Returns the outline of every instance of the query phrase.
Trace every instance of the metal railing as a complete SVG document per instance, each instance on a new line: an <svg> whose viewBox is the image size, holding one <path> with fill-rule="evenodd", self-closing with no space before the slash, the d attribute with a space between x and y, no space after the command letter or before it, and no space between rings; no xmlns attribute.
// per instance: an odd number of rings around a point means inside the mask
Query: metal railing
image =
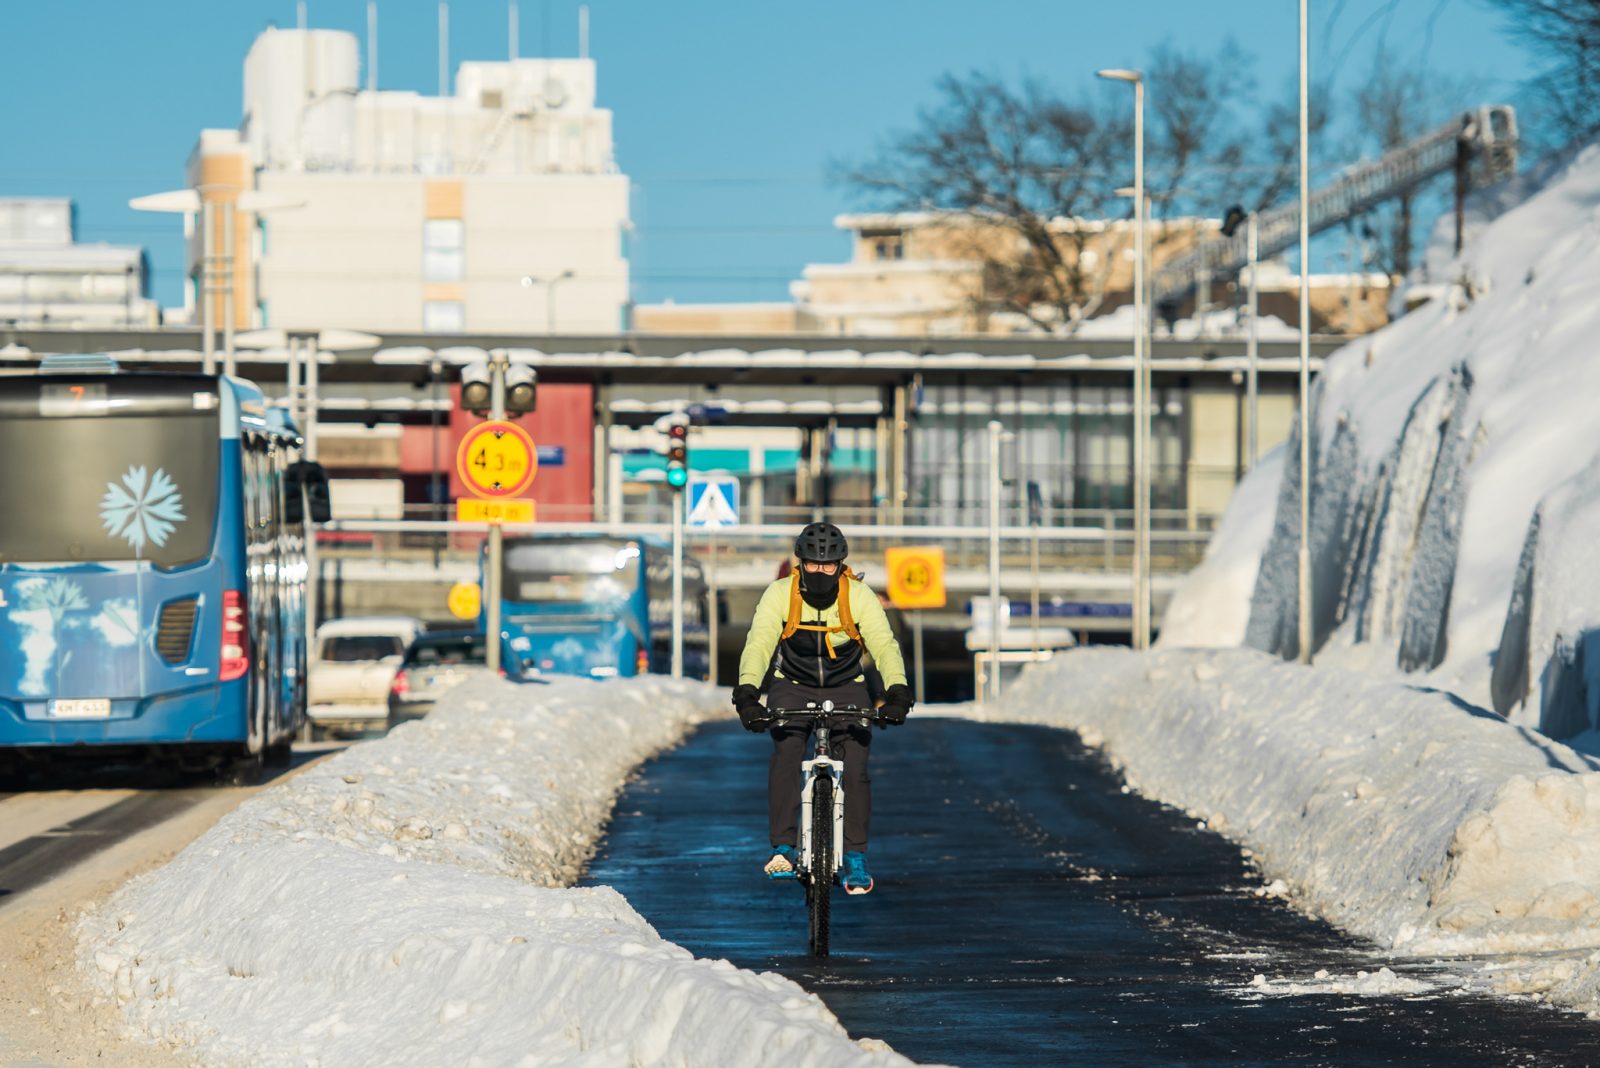
<svg viewBox="0 0 1600 1068"><path fill-rule="evenodd" d="M369 564L374 579L387 575L396 580L457 577L476 571L478 548L486 533L482 524L430 521L340 521L325 524L319 531L320 556L330 561ZM1036 558L1043 589L1069 588L1086 576L1125 576L1131 568L1134 534L1120 523L1115 526L1032 527L1012 524L1001 528L1001 568L1011 586L1016 572L1032 569ZM952 588L979 590L988 567L989 530L980 526L880 525L851 529L852 563L870 574L880 572L884 549L900 545L937 545L943 548ZM687 541L703 564L713 563L726 574L724 585L758 585L776 576L778 564L789 557L797 527L787 523L690 530ZM1190 571L1202 558L1211 532L1183 527L1183 513L1171 513L1172 524L1152 530L1152 570L1157 573L1176 574ZM540 522L533 525L506 525L506 533L597 534L631 538L671 536L669 522Z"/></svg>
<svg viewBox="0 0 1600 1068"><path fill-rule="evenodd" d="M1514 173L1517 133L1514 110L1508 106L1490 106L1471 111L1404 146L1391 150L1375 161L1351 167L1335 181L1309 194L1308 225L1312 235L1364 214L1382 202L1405 195L1423 183L1460 166L1464 168L1465 191L1496 183ZM1232 237L1216 236L1203 240L1190 251L1171 260L1155 273L1152 284L1156 302L1181 298L1207 279L1235 274L1250 263L1247 231L1241 227ZM1261 212L1258 217L1258 263L1297 244L1300 224L1298 201Z"/></svg>

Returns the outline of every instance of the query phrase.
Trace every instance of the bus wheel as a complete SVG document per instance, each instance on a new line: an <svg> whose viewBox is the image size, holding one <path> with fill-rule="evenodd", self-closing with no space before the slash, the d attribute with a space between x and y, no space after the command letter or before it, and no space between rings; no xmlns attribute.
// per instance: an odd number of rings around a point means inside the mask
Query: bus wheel
<svg viewBox="0 0 1600 1068"><path fill-rule="evenodd" d="M266 766L274 768L285 768L289 766L292 760L292 740L291 736L285 736L277 742L267 747L264 754L264 762Z"/></svg>
<svg viewBox="0 0 1600 1068"><path fill-rule="evenodd" d="M224 761L219 769L219 777L226 785L237 786L249 786L258 784L262 780L266 759L266 752L250 753L246 750L236 751L232 759Z"/></svg>

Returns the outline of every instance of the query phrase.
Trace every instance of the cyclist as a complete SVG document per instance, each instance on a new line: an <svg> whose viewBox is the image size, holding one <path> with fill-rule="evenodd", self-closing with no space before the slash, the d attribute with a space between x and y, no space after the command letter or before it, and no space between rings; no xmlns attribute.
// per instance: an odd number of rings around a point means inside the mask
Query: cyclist
<svg viewBox="0 0 1600 1068"><path fill-rule="evenodd" d="M815 521L802 529L793 547L798 563L789 575L770 584L759 601L740 661L739 684L733 689L733 702L746 729L757 732L768 729L768 710L760 703L761 687L771 671L768 705L774 710L803 708L809 702L831 700L839 707L872 708L862 650L871 656L885 686L881 717L889 723L902 724L913 704L902 656L878 597L846 566L847 542L837 525ZM764 869L769 878L795 878L798 811L807 728L795 726L770 729L774 747L769 767L769 829L773 852ZM852 726L834 733L834 757L843 760L846 803L841 881L848 894L868 894L874 884L865 862L870 814L870 788L867 765L872 733L867 728Z"/></svg>

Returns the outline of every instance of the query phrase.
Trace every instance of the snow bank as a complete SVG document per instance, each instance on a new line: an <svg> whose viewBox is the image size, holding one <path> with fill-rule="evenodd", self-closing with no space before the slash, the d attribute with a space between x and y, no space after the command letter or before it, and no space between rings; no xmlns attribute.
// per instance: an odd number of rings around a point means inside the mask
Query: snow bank
<svg viewBox="0 0 1600 1068"><path fill-rule="evenodd" d="M1117 763L1131 785L1148 795L1181 807L1252 850L1266 877L1285 881L1298 903L1339 926L1399 953L1418 955L1523 952L1600 948L1600 762L1443 693L1331 668L1306 669L1251 650L1167 651L1144 655L1086 648L1024 673L999 709L979 707L976 718L1044 723L1076 729Z"/></svg>
<svg viewBox="0 0 1600 1068"><path fill-rule="evenodd" d="M1281 446L1264 457L1237 487L1231 505L1207 546L1205 558L1176 591L1163 616L1159 642L1162 647L1227 647L1243 643L1249 618L1250 596L1272 528L1272 508L1285 461L1285 451Z"/></svg>
<svg viewBox="0 0 1600 1068"><path fill-rule="evenodd" d="M1473 210L1485 220L1462 256L1449 263L1429 262L1442 294L1385 329L1330 356L1315 388L1311 531L1315 588L1312 615L1319 662L1388 673L1410 673L1531 726L1556 724L1565 738L1592 730L1600 700L1600 663L1580 652L1600 625L1600 605L1589 588L1532 565L1564 552L1540 541L1555 536L1572 545L1600 536L1594 514L1575 504L1585 491L1575 487L1600 467L1600 424L1591 411L1600 392L1600 364L1592 354L1600 304L1600 144L1482 199ZM1276 506L1248 492L1230 508L1228 523L1251 529L1266 521L1271 529L1250 601L1246 644L1288 657L1297 653L1298 464L1290 462L1280 480ZM1243 603L1236 583L1209 585L1209 611L1180 621L1184 641L1214 630L1231 634ZM1506 636L1525 641L1512 665L1501 666L1495 654ZM1248 569L1255 547L1245 538L1228 566ZM1551 521L1571 524L1571 534L1551 534ZM1298 429L1287 446L1290 457L1298 452Z"/></svg>
<svg viewBox="0 0 1600 1068"><path fill-rule="evenodd" d="M132 882L82 923L79 964L103 994L122 1004L133 1034L192 1049L207 1063L292 1065L724 1065L758 1060L805 1066L909 1064L880 1043L853 1043L820 1001L786 979L700 959L659 937L622 897L608 888L564 889L580 872L627 774L705 719L726 715L726 695L705 685L653 679L521 687L486 677L463 685L425 719L318 765L244 803L165 867Z"/></svg>

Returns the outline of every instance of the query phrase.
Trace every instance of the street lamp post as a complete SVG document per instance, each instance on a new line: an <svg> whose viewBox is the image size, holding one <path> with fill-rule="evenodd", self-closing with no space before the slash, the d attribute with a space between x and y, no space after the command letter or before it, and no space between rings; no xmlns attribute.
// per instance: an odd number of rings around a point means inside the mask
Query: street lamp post
<svg viewBox="0 0 1600 1068"><path fill-rule="evenodd" d="M190 218L199 215L201 247L199 293L202 316L202 372L209 375L216 373L214 326L214 310L211 302L213 243L213 205L208 201L203 201L199 190L191 188L133 198L128 202L131 209L142 211L182 214Z"/></svg>
<svg viewBox="0 0 1600 1068"><path fill-rule="evenodd" d="M575 274L574 270L568 269L551 278L545 279L530 275L521 276L521 285L525 288L531 288L536 285L545 285L547 320L546 334L553 337L555 330L555 288L558 283L573 278Z"/></svg>
<svg viewBox="0 0 1600 1068"><path fill-rule="evenodd" d="M245 190L232 202L221 202L223 212L224 280L219 288L225 297L224 316L224 373L231 376L236 373L236 341L235 334L238 302L236 258L237 254L235 217L240 211L258 215L274 211L291 210L304 206L304 201L291 197L254 190Z"/></svg>
<svg viewBox="0 0 1600 1068"><path fill-rule="evenodd" d="M1150 510L1149 433L1148 314L1145 289L1146 257L1146 201L1144 189L1144 84L1141 72L1122 69L1103 69L1096 72L1100 78L1131 83L1135 98L1135 181L1132 190L1136 216L1136 251L1134 267L1134 421L1133 434L1134 456L1134 517L1135 529L1132 573L1133 591L1133 647L1144 650L1150 645L1149 542Z"/></svg>
<svg viewBox="0 0 1600 1068"><path fill-rule="evenodd" d="M1247 218L1247 246L1249 277L1248 297L1249 311L1249 322L1247 340L1247 456L1245 466L1247 472L1253 469L1258 456L1258 323L1259 315L1258 260L1259 253L1257 212L1252 211Z"/></svg>
<svg viewBox="0 0 1600 1068"><path fill-rule="evenodd" d="M1309 548L1310 488L1309 442L1314 429L1310 409L1309 376L1309 227L1308 204L1309 194L1308 21L1307 0L1299 0L1299 35L1300 269L1299 317L1300 353L1299 380L1300 424L1300 534L1298 561L1298 648L1300 662L1309 665L1312 659L1312 585Z"/></svg>

